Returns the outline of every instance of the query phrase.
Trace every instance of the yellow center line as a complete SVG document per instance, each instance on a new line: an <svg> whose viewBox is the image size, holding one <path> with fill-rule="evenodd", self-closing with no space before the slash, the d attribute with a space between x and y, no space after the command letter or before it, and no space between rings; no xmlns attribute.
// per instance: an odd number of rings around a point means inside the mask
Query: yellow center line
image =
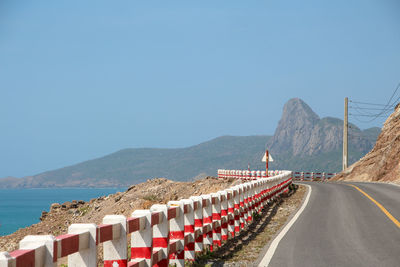
<svg viewBox="0 0 400 267"><path fill-rule="evenodd" d="M363 194L369 199L382 210L382 211L396 226L400 228L400 222L393 216L378 202L361 189L355 185L349 184L349 186L351 186L355 188Z"/></svg>

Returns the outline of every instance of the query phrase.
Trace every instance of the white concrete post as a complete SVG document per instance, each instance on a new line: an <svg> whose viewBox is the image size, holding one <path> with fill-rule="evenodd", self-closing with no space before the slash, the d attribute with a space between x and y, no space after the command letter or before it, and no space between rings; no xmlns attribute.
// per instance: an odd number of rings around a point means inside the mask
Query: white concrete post
<svg viewBox="0 0 400 267"><path fill-rule="evenodd" d="M244 185L242 184L240 185L238 185L239 191L239 199L240 217L240 230L244 229L245 224L244 217L245 210L244 203Z"/></svg>
<svg viewBox="0 0 400 267"><path fill-rule="evenodd" d="M193 196L189 198L195 202L194 207L195 205L194 214L195 234L195 253L197 252L199 253L203 251L203 213L202 202L202 198L198 196Z"/></svg>
<svg viewBox="0 0 400 267"><path fill-rule="evenodd" d="M54 245L55 239L52 235L28 235L23 238L19 243L19 249L35 249L35 266L52 267L57 266L57 262L58 261L54 262ZM55 255L55 258L57 258L57 255Z"/></svg>
<svg viewBox="0 0 400 267"><path fill-rule="evenodd" d="M210 225L212 229L212 212L211 195L201 195L203 202L207 203L207 206L203 205L203 227ZM207 233L203 233L203 244L204 244L206 248L212 248L213 239L212 238L212 230L211 231L210 231Z"/></svg>
<svg viewBox="0 0 400 267"><path fill-rule="evenodd" d="M228 210L227 191L225 190L223 191L218 191L221 197L221 239L222 241L226 241L228 238Z"/></svg>
<svg viewBox="0 0 400 267"><path fill-rule="evenodd" d="M214 227L212 232L213 234L213 247L214 245L216 249L217 248L221 246L221 196L219 192L215 193L211 193L212 200L212 222L218 224L218 226Z"/></svg>
<svg viewBox="0 0 400 267"><path fill-rule="evenodd" d="M71 224L68 229L68 234L81 234L84 232L89 232L89 235L79 235L79 252L72 254L68 256L68 267L97 267L97 247L96 242L97 226L94 224ZM82 250L81 247L88 247Z"/></svg>
<svg viewBox="0 0 400 267"><path fill-rule="evenodd" d="M182 201L169 201L167 205L170 208L176 208L176 217L171 219L170 220L170 241L172 244L175 240L177 244L175 253L170 253L170 264L174 265L175 263L177 267L184 267L184 248L185 244L184 239L184 206Z"/></svg>
<svg viewBox="0 0 400 267"><path fill-rule="evenodd" d="M104 267L113 267L114 263L116 263L120 266L127 266L127 221L125 216L121 215L106 215L103 219L102 224L118 224L121 226L115 228L116 230L113 229L113 240L107 241L103 243L103 247Z"/></svg>
<svg viewBox="0 0 400 267"><path fill-rule="evenodd" d="M9 253L7 252L0 252L0 267L16 267L16 259L11 257Z"/></svg>
<svg viewBox="0 0 400 267"><path fill-rule="evenodd" d="M234 190L231 188L225 190L227 193L228 211L228 239L233 237L235 236L234 225L235 222L234 217Z"/></svg>
<svg viewBox="0 0 400 267"><path fill-rule="evenodd" d="M161 259L158 259L157 265L161 267L162 266L168 266L169 262L168 252L169 238L169 226L168 213L168 209L167 205L156 204L151 206L150 211L153 213L159 213L158 220L159 220L157 224L152 223L153 225L153 251L161 250L163 254Z"/></svg>
<svg viewBox="0 0 400 267"><path fill-rule="evenodd" d="M235 236L239 234L240 230L240 190L238 186L234 186L236 187L233 187L233 192L234 198L233 196L234 202L234 230Z"/></svg>
<svg viewBox="0 0 400 267"><path fill-rule="evenodd" d="M144 217L143 225L141 224L139 230L131 233L131 257L132 261L140 262L144 262L146 266L152 266L152 237L151 214L151 210L136 210L132 213L132 217Z"/></svg>
<svg viewBox="0 0 400 267"><path fill-rule="evenodd" d="M184 259L190 261L190 262L194 262L195 258L195 238L194 233L195 229L194 214L194 203L192 199L183 199L182 201L185 207L184 210L185 210L184 219L184 226L185 240L187 237L188 241L185 245Z"/></svg>

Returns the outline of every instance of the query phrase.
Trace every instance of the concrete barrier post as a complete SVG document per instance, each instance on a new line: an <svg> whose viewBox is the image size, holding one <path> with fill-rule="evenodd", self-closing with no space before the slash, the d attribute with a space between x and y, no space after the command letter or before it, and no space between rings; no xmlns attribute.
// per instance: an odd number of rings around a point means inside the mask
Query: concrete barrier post
<svg viewBox="0 0 400 267"><path fill-rule="evenodd" d="M240 185L238 185L239 191L239 200L240 218L240 232L243 228L244 229L245 224L244 219L245 208L244 205L244 185L242 184Z"/></svg>
<svg viewBox="0 0 400 267"><path fill-rule="evenodd" d="M236 186L233 188L234 200L234 228L235 236L239 234L240 230L240 190L238 186Z"/></svg>
<svg viewBox="0 0 400 267"><path fill-rule="evenodd" d="M216 192L218 193L213 193L211 194L212 200L212 216L213 228L212 232L213 234L213 249L216 248L220 247L222 243L221 240L221 197L220 193Z"/></svg>
<svg viewBox="0 0 400 267"><path fill-rule="evenodd" d="M172 253L170 252L169 263L178 267L184 266L184 248L185 244L184 227L184 205L182 201L169 201L167 205L169 209L174 208L176 211L176 216L170 219L170 243L176 242L176 252Z"/></svg>
<svg viewBox="0 0 400 267"><path fill-rule="evenodd" d="M227 191L223 190L225 191L219 191L218 193L220 194L221 198L221 239L222 241L226 241L228 238L228 208Z"/></svg>
<svg viewBox="0 0 400 267"><path fill-rule="evenodd" d="M115 228L116 230L113 229L113 240L104 242L103 247L104 267L113 267L117 263L121 267L127 267L127 228L126 230L127 222L126 217L122 215L106 215L103 219L103 224L118 224L121 226Z"/></svg>
<svg viewBox="0 0 400 267"><path fill-rule="evenodd" d="M203 200L203 230L204 228L203 235L203 241L204 247L209 249L212 250L213 239L212 236L212 212L211 199L211 195L201 195L201 196Z"/></svg>
<svg viewBox="0 0 400 267"><path fill-rule="evenodd" d="M55 238L51 235L28 235L23 238L19 243L19 249L24 250L31 249L35 250L35 266L52 267L57 266L57 255L54 255L55 249Z"/></svg>
<svg viewBox="0 0 400 267"><path fill-rule="evenodd" d="M151 266L152 262L152 235L151 214L151 210L136 210L132 213L132 217L143 217L144 219L140 224L139 231L132 232L131 237L131 260L137 262L144 262L147 266Z"/></svg>
<svg viewBox="0 0 400 267"><path fill-rule="evenodd" d="M169 226L168 213L168 209L167 205L155 204L150 207L150 211L152 214L153 236L152 241L153 251L162 251L161 256L159 252L160 257L157 259L158 263L155 263L153 258L153 264L157 264L157 266L162 267L167 267L169 263L168 251L169 239Z"/></svg>
<svg viewBox="0 0 400 267"><path fill-rule="evenodd" d="M231 188L228 189L224 191L228 192L227 193L228 211L228 239L234 237L235 235L235 231L234 226L235 222L234 215L234 190Z"/></svg>
<svg viewBox="0 0 400 267"><path fill-rule="evenodd" d="M84 232L89 232L89 235L79 235L79 252L75 253L68 256L68 266L72 267L74 266L97 267L97 247L96 242L97 226L94 224L71 224L68 229L68 234L81 234ZM85 247L85 250L80 248Z"/></svg>
<svg viewBox="0 0 400 267"><path fill-rule="evenodd" d="M189 199L183 199L182 201L184 205L184 229L185 239L187 239L187 242L185 242L184 255L184 259L188 261L193 262L195 259L195 238L194 231L195 233L194 211L194 204L193 200Z"/></svg>
<svg viewBox="0 0 400 267"><path fill-rule="evenodd" d="M203 213L202 202L202 198L198 196L193 196L189 198L194 202L194 215L195 235L195 253L199 253L203 251L204 247L203 246Z"/></svg>

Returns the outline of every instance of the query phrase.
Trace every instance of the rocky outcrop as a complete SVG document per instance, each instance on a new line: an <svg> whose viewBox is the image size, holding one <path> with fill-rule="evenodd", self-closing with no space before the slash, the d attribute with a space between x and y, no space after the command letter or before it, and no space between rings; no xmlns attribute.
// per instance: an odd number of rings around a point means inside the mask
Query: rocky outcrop
<svg viewBox="0 0 400 267"><path fill-rule="evenodd" d="M334 180L370 181L388 181L400 183L400 162L399 158L400 150L400 106L398 105L393 113L388 118L385 122L381 132L379 135L375 145L372 150L357 162L352 165L344 172L335 177Z"/></svg>
<svg viewBox="0 0 400 267"><path fill-rule="evenodd" d="M284 106L282 116L274 135L269 141L267 145L273 154L289 154L293 156L311 156L340 150L342 146L343 134L343 121L339 119L329 117L320 119L319 117L305 102L298 98L295 98L288 101ZM372 148L374 141L373 134L377 132L373 129L369 129L362 131L356 126L351 123L349 131L349 141L352 149L362 153L366 153Z"/></svg>

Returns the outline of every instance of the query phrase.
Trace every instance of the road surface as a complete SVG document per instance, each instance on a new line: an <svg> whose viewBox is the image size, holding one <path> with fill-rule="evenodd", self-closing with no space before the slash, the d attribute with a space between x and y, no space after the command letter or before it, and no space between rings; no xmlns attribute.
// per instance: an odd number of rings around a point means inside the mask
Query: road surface
<svg viewBox="0 0 400 267"><path fill-rule="evenodd" d="M389 267L400 266L400 207L400 187L396 185L368 183L330 183L306 182L312 189L308 203L303 211L278 244L268 266L275 267L291 266L295 267L330 266L372 266L376 267L391 266ZM363 193L349 184L357 186ZM265 258L261 263L265 262Z"/></svg>

